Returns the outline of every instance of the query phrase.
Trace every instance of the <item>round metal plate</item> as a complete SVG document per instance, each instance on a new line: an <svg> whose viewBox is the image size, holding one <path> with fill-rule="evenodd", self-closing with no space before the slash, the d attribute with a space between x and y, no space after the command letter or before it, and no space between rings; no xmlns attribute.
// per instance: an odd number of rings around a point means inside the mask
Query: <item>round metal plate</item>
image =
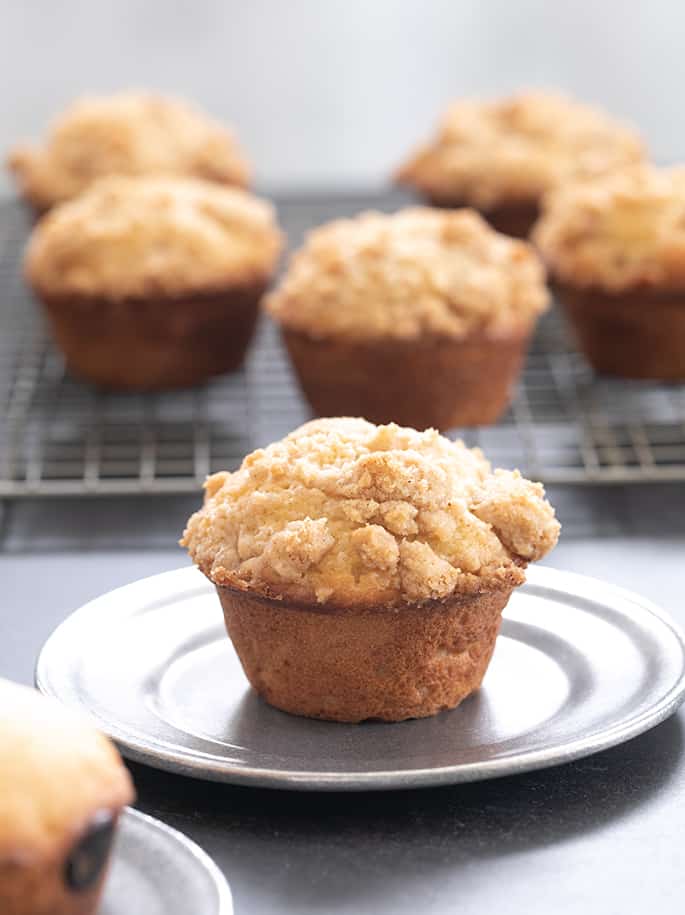
<svg viewBox="0 0 685 915"><path fill-rule="evenodd" d="M107 878L102 904L98 910L101 915L129 915L135 911L149 915L187 915L192 912L207 915L232 915L233 910L230 890L224 878L209 857L194 843L177 831L156 820L137 811L127 808L120 820L110 871Z"/></svg>
<svg viewBox="0 0 685 915"><path fill-rule="evenodd" d="M99 727L113 737L127 757L154 766L207 779L264 786L317 790L386 789L470 781L551 766L618 744L652 727L675 710L685 694L685 640L667 616L644 599L591 578L544 568L529 569L527 584L511 596L495 652L482 688L456 709L427 719L390 724L345 725L297 718L270 708L250 689L224 629L220 605L211 585L197 570L187 568L145 579L105 595L75 612L50 636L38 660L36 678L39 689L89 713Z"/></svg>

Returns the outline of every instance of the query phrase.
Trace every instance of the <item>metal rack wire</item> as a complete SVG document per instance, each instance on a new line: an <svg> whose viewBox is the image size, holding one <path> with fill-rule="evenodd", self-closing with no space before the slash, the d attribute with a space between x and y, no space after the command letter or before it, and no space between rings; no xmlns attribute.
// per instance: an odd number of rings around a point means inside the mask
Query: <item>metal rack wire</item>
<svg viewBox="0 0 685 915"><path fill-rule="evenodd" d="M46 336L40 315L21 279L21 253L29 225L18 204L0 203L0 394L4 407L0 421L0 497L134 493L195 493L209 471L236 468L245 453L283 435L308 417L275 329L264 319L244 370L192 390L152 395L120 395L99 391L65 376L61 360ZM548 483L619 483L685 480L685 386L671 386L597 378L570 345L558 313L554 309L540 323L513 406L497 426L463 431L468 444L481 446L496 466L519 467L525 474ZM392 209L400 202L391 196L380 199L365 197L287 199L279 201L279 216L294 246L308 226L369 207Z"/></svg>

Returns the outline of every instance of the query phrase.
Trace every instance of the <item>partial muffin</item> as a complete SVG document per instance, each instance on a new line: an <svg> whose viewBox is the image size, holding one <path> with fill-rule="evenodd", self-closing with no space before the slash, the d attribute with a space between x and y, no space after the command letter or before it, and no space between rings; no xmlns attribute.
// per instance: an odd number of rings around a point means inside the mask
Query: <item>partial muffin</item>
<svg viewBox="0 0 685 915"><path fill-rule="evenodd" d="M111 178L100 181L80 197L54 208L35 228L27 250L25 268L28 280L45 307L55 340L65 355L67 369L77 376L109 388L148 390L192 385L240 366L257 321L258 303L274 272L282 242L271 205L243 191L195 179L169 178Z"/></svg>
<svg viewBox="0 0 685 915"><path fill-rule="evenodd" d="M519 237L527 236L538 215L541 198L547 191L571 180L599 175L644 158L643 143L635 130L615 120L600 110L578 102L560 93L537 90L498 100L465 99L452 104L443 116L436 135L416 152L396 173L398 182L414 189L434 204L451 207L468 205L480 210L498 230Z"/></svg>
<svg viewBox="0 0 685 915"><path fill-rule="evenodd" d="M90 915L96 911L107 869L112 841L121 809L135 799L131 779L112 743L77 714L25 687L0 679L0 912L4 915Z"/></svg>
<svg viewBox="0 0 685 915"><path fill-rule="evenodd" d="M506 408L538 315L546 308L548 300L542 265L531 246L496 233L472 210L450 211L416 207L390 215L372 212L326 224L310 233L303 248L295 254L279 287L266 300L266 308L280 325L301 386L317 415L360 415L375 422L393 421L418 428L435 427L439 429L493 423Z"/></svg>
<svg viewBox="0 0 685 915"><path fill-rule="evenodd" d="M596 371L631 378L644 378L676 381L685 380L685 167L664 169L643 165L589 182L574 184L549 196L534 235L581 348Z"/></svg>
<svg viewBox="0 0 685 915"><path fill-rule="evenodd" d="M108 176L191 176L230 185L245 186L249 183L250 169L231 132L206 114L181 100L146 92L130 91L107 96L85 97L74 102L53 122L44 145L38 146L24 144L16 147L8 156L8 166L14 175L22 194L39 213L55 204L72 198L89 188L96 179Z"/></svg>
<svg viewBox="0 0 685 915"><path fill-rule="evenodd" d="M280 441L247 456L237 473L217 473L207 480L204 507L190 518L182 542L205 575L215 584L225 615L226 626L250 683L269 703L290 713L351 723L370 718L392 721L427 716L454 707L480 685L494 649L502 612L513 589L524 582L526 564L545 555L556 543L560 527L540 485L524 480L518 473L492 469L480 452L444 438L434 430L422 432L391 425L377 427L359 418L313 420Z"/></svg>

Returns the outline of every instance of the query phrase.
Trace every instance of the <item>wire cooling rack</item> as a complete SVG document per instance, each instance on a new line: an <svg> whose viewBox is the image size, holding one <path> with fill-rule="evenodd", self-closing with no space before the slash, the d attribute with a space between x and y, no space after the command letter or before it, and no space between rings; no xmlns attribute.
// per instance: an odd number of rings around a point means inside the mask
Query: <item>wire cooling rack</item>
<svg viewBox="0 0 685 915"><path fill-rule="evenodd" d="M0 497L133 493L179 493L197 490L209 472L235 468L247 452L287 433L309 417L274 327L263 319L245 369L192 390L152 395L118 395L100 391L65 376L61 358L48 340L39 312L21 280L20 255L30 226L18 204L0 203L0 393L4 407L0 423ZM570 345L560 318L554 308L540 323L513 406L497 426L463 431L467 444L481 446L495 466L518 467L528 476L549 483L616 483L685 480L685 386L668 386L597 378ZM320 222L371 207L394 209L401 197L287 198L279 201L279 216L292 245L298 245L305 229Z"/></svg>

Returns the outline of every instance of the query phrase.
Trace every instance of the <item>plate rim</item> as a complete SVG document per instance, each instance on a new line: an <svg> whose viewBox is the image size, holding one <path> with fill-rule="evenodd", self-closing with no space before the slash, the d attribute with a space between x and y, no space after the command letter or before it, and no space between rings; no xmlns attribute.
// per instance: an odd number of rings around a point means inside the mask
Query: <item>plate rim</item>
<svg viewBox="0 0 685 915"><path fill-rule="evenodd" d="M161 820L131 806L126 806L122 813L122 825L128 820L137 821L156 831L165 835L184 847L190 854L193 860L207 872L217 892L218 907L215 915L234 915L234 910L231 890L228 881L218 866L205 850L192 839L179 830ZM121 824L117 831L117 846L120 841L122 837ZM116 863L117 847L115 846L112 864Z"/></svg>
<svg viewBox="0 0 685 915"><path fill-rule="evenodd" d="M169 750L150 739L145 743L115 726L106 727L107 721L96 716L82 703L78 704L116 744L125 758L157 769L204 780L262 788L307 791L359 791L408 789L474 782L521 774L567 763L621 744L648 731L673 714L685 698L685 635L669 613L641 594L594 577L549 566L528 568L522 592L530 585L560 592L578 594L591 588L609 589L616 597L633 604L636 609L653 617L668 631L680 650L681 668L679 676L658 700L638 715L625 717L593 734L550 746L523 752L520 758L504 757L486 762L457 763L453 765L403 770L376 770L372 772L339 772L313 771L301 773L286 769L257 767L229 762L210 765L196 754ZM191 565L147 576L106 592L79 607L58 624L43 644L35 664L34 679L36 687L43 693L65 702L58 689L53 689L46 674L50 652L68 628L90 613L98 612L98 605L143 584L161 580L166 583L193 579L211 589L212 585L198 569Z"/></svg>

